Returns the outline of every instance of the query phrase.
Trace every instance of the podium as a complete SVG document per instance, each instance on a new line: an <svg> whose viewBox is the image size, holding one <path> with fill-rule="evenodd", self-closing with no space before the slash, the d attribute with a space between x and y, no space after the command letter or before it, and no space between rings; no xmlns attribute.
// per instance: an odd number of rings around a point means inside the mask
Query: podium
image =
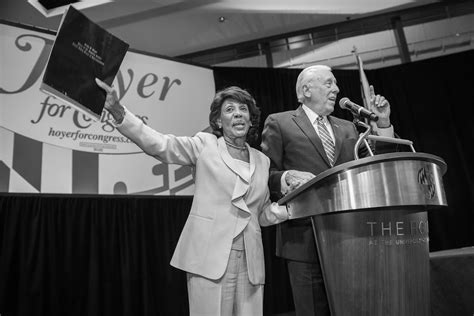
<svg viewBox="0 0 474 316"><path fill-rule="evenodd" d="M339 165L320 174L280 200L278 204L287 204L290 219L311 217L319 257L322 269L331 312L332 316L359 315L405 315L430 315L429 241L428 210L447 205L442 179L443 175L446 171L446 164L441 158L429 154L409 152L376 155L352 161Z"/></svg>

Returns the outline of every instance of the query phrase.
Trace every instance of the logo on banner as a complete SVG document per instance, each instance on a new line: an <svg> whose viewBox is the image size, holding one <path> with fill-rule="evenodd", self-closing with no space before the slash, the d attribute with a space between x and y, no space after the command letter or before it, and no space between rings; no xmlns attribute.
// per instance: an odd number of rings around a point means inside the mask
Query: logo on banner
<svg viewBox="0 0 474 316"><path fill-rule="evenodd" d="M104 111L98 121L94 121L74 108L40 90L41 81L54 40L53 35L0 23L0 40L3 44L0 65L0 141L7 140L0 153L0 160L5 162L5 167L11 176L0 181L0 187L12 192L126 194L142 194L146 195L192 193L193 180L191 166L181 166L164 164L147 155L131 141L117 131L110 113ZM187 64L168 59L134 52L129 49L113 82L119 100L145 124L160 132L183 136L192 136L208 127L209 106L215 93L215 87L212 69ZM30 160L36 161L33 169Z"/></svg>
<svg viewBox="0 0 474 316"><path fill-rule="evenodd" d="M46 94L39 89L46 64L54 42L53 36L0 24L4 46L4 53L0 62L2 71L0 86L3 116L0 125L16 133L50 144L81 151L119 154L141 152L138 148L116 130L111 114L104 110L99 121L95 122L90 118L60 100ZM140 54L128 51L114 81L114 85L120 102L126 106L147 125L162 132L183 136L191 136L208 127L208 108L214 93L213 70Z"/></svg>

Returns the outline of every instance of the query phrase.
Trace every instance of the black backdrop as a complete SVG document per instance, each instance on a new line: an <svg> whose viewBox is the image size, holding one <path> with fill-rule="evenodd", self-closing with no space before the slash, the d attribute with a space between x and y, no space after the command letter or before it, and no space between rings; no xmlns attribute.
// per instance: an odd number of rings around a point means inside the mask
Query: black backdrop
<svg viewBox="0 0 474 316"><path fill-rule="evenodd" d="M192 197L93 196L2 194L0 198L0 315L184 315L188 314L185 273L170 267L169 262L192 201ZM444 181L449 208L429 212L430 230L430 250L434 251L474 245L474 184L473 148L474 142L474 50L443 57L366 72L369 82L375 86L375 91L389 98L392 108L392 122L401 138L413 140L418 152L430 153L442 157L449 166ZM296 108L294 86L299 70L290 69L230 68L214 68L216 89L237 84L253 93L262 111L262 123L268 114ZM293 310L293 304L285 267L282 261L274 256L274 227L263 228L267 276L265 291L265 315ZM361 102L358 72L334 70L342 95L358 103ZM334 114L351 120L351 115L337 108Z"/></svg>

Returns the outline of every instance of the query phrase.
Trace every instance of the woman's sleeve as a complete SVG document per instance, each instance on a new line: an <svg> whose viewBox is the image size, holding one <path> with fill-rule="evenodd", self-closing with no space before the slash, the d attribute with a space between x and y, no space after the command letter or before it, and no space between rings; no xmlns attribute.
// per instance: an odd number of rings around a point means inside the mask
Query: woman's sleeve
<svg viewBox="0 0 474 316"><path fill-rule="evenodd" d="M116 125L119 132L131 140L147 154L165 163L184 165L195 165L201 151L207 138L214 136L208 133L198 133L192 137L184 136L180 137L169 134L163 134L158 132L146 125L132 113L126 109L124 118L121 124Z"/></svg>
<svg viewBox="0 0 474 316"><path fill-rule="evenodd" d="M288 214L287 210L286 205L279 205L275 202L271 202L269 196L269 192L267 189L265 200L262 211L260 212L259 219L259 224L262 226L268 226L277 224L288 220Z"/></svg>

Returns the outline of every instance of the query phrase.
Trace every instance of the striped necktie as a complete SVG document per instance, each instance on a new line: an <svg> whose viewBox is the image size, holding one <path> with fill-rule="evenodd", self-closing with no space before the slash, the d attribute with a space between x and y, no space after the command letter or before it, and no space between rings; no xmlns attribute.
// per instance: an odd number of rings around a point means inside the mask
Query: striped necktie
<svg viewBox="0 0 474 316"><path fill-rule="evenodd" d="M324 123L323 118L322 116L318 116L317 121L317 126L320 138L324 147L327 156L329 160L331 166L334 166L335 152L335 146L332 138L325 124Z"/></svg>

